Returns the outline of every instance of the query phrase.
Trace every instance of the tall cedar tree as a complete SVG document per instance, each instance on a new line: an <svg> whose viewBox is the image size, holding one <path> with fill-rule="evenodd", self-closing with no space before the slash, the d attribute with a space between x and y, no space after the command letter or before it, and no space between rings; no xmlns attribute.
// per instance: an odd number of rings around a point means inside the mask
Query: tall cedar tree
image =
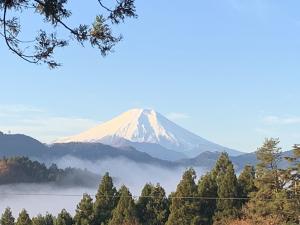
<svg viewBox="0 0 300 225"><path fill-rule="evenodd" d="M54 225L54 219L52 215L48 214L46 214L46 216L39 215L36 217L32 218L32 224L35 225Z"/></svg>
<svg viewBox="0 0 300 225"><path fill-rule="evenodd" d="M56 224L54 225L71 225L73 224L73 220L71 215L64 209L58 214L56 221Z"/></svg>
<svg viewBox="0 0 300 225"><path fill-rule="evenodd" d="M216 223L224 218L233 218L237 216L237 209L240 203L234 198L238 197L238 185L237 180L232 162L231 162L227 153L222 153L219 158L213 171L214 178L217 184L217 190L218 198L216 204L216 211L214 219Z"/></svg>
<svg viewBox="0 0 300 225"><path fill-rule="evenodd" d="M94 204L94 208L95 222L100 225L103 224L107 225L109 221L112 217L112 213L113 209L117 206L118 200L117 191L113 184L113 180L112 179L107 172L103 177L98 189L98 191L96 195L96 199Z"/></svg>
<svg viewBox="0 0 300 225"><path fill-rule="evenodd" d="M290 164L290 168L289 166L288 171L289 176L288 177L290 182L288 182L290 194L291 198L296 200L297 208L300 210L300 145L294 145L293 150L293 155L290 157L286 157ZM299 213L300 216L300 211Z"/></svg>
<svg viewBox="0 0 300 225"><path fill-rule="evenodd" d="M250 197L250 193L254 192L256 191L255 182L255 169L254 167L250 165L246 165L244 168L244 169L238 178L238 185L239 189L238 191L239 197L244 198L239 201L242 203L243 206L248 201Z"/></svg>
<svg viewBox="0 0 300 225"><path fill-rule="evenodd" d="M285 188L288 181L286 179L286 171L279 169L279 163L282 159L282 153L281 148L277 145L281 142L277 139L270 138L272 139L266 139L262 147L258 149L257 154L257 158L260 162L257 164L256 171L257 175L255 183L257 190L251 197L252 197L247 206L246 210L245 210L247 217L259 224L262 220L275 216L279 222L277 224L284 224L297 221L297 217L295 207L295 202L290 200L287 189Z"/></svg>
<svg viewBox="0 0 300 225"><path fill-rule="evenodd" d="M16 225L32 225L32 221L29 216L26 210L24 208L20 213L16 223Z"/></svg>
<svg viewBox="0 0 300 225"><path fill-rule="evenodd" d="M1 225L14 225L15 221L14 217L13 216L10 208L6 208L3 214L2 215L0 222Z"/></svg>
<svg viewBox="0 0 300 225"><path fill-rule="evenodd" d="M80 203L77 206L76 213L74 219L75 225L93 225L94 223L93 203L93 201L89 194L84 194L82 199Z"/></svg>
<svg viewBox="0 0 300 225"><path fill-rule="evenodd" d="M199 195L202 199L201 201L200 212L201 224L205 225L209 225L212 224L213 217L215 213L216 208L217 188L216 180L214 178L213 174L210 172L200 178L198 185L198 189Z"/></svg>
<svg viewBox="0 0 300 225"><path fill-rule="evenodd" d="M168 218L169 214L169 207L168 200L166 196L165 190L158 184L155 186L151 184L146 184L143 189L140 197L138 201L137 206L139 221L144 225L164 225L166 222Z"/></svg>
<svg viewBox="0 0 300 225"><path fill-rule="evenodd" d="M119 191L119 199L117 207L113 210L113 214L112 218L109 222L109 225L139 225L137 217L136 208L133 198L127 187L123 186L122 186Z"/></svg>
<svg viewBox="0 0 300 225"><path fill-rule="evenodd" d="M183 175L182 179L177 187L176 192L172 194L172 201L170 209L170 215L166 224L167 225L194 225L199 224L200 217L199 216L199 203L197 185L195 184L196 174L193 169L188 169Z"/></svg>

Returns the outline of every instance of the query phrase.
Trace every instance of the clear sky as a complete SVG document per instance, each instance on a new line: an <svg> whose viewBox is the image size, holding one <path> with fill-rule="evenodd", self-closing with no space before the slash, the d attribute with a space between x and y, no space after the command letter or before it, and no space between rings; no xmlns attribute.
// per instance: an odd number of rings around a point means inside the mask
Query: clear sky
<svg viewBox="0 0 300 225"><path fill-rule="evenodd" d="M45 66L30 65L20 60L10 53L2 41L0 45L0 131L16 133L25 133L45 142L49 142L59 137L74 134L107 120L131 108L152 108L167 116L180 125L203 137L220 144L243 151L254 151L262 142L265 137L279 137L285 150L300 140L300 1L296 0L281 1L275 0L197 0L180 1L154 0L149 1L137 0L138 20L131 20L115 29L124 35L124 40L115 48L115 52L104 58L94 49L73 44L57 53L57 58L63 63L63 67L51 71ZM95 0L95 5L82 5L76 2L72 7L74 14L72 22L92 21L97 6ZM23 22L31 24L24 27L28 34L39 26L38 21L24 14Z"/></svg>

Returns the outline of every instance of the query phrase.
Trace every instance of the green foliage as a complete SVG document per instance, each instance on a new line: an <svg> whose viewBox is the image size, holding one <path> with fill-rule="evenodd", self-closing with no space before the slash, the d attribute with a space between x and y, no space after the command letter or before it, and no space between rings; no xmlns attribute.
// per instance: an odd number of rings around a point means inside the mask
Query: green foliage
<svg viewBox="0 0 300 225"><path fill-rule="evenodd" d="M277 145L281 142L277 139L270 138L272 139L266 139L262 147L258 149L257 154L257 158L259 161L256 168L257 177L256 181L256 185L259 189L263 188L266 189L266 188L270 191L270 195L273 191L278 191L282 189L285 185L284 180L280 180L280 172L281 172L278 165L279 163L282 159L282 149Z"/></svg>
<svg viewBox="0 0 300 225"><path fill-rule="evenodd" d="M56 225L71 225L73 224L73 220L71 215L64 209L58 214L55 224Z"/></svg>
<svg viewBox="0 0 300 225"><path fill-rule="evenodd" d="M37 183L54 182L57 184L86 184L89 178L94 179L95 177L94 175L86 171L81 170L72 168L60 169L53 163L48 169L44 164L37 161L33 161L26 157L12 157L10 158L6 158L0 159L0 184L25 183Z"/></svg>
<svg viewBox="0 0 300 225"><path fill-rule="evenodd" d="M256 191L255 180L255 169L253 166L247 165L242 172L238 178L238 185L239 189L238 193L239 197L244 198L246 199L240 199L241 204L246 204L244 203L248 202L248 198L250 197L250 193L254 192Z"/></svg>
<svg viewBox="0 0 300 225"><path fill-rule="evenodd" d="M204 198L201 200L200 211L200 216L201 224L206 225L212 224L213 217L215 213L216 207L216 200L218 188L217 185L215 178L211 172L209 173L208 173L199 180L198 186L198 190L199 196Z"/></svg>
<svg viewBox="0 0 300 225"><path fill-rule="evenodd" d="M288 186L288 190L291 197L291 198L296 199L297 208L300 210L300 145L294 145L293 151L293 155L290 157L286 157L286 161L287 159L290 163L290 167L287 170L287 172L288 182L286 182Z"/></svg>
<svg viewBox="0 0 300 225"><path fill-rule="evenodd" d="M46 214L46 216L39 215L36 217L32 218L32 225L54 225L54 219L52 215L48 214Z"/></svg>
<svg viewBox="0 0 300 225"><path fill-rule="evenodd" d="M170 215L166 224L167 225L191 225L198 224L200 219L199 214L199 199L197 199L198 195L197 185L195 184L196 174L193 169L188 169L183 175L182 179L177 187L176 192L172 196L172 201L170 209Z"/></svg>
<svg viewBox="0 0 300 225"><path fill-rule="evenodd" d="M216 203L216 207L215 220L222 220L222 218L233 218L237 216L237 210L239 203L237 199L238 195L238 185L237 180L232 162L231 162L227 153L222 153L220 157L217 162L213 172L214 179L216 180L217 186L217 193L218 199Z"/></svg>
<svg viewBox="0 0 300 225"><path fill-rule="evenodd" d="M116 206L118 202L117 190L116 189L113 184L113 180L112 179L107 172L103 177L98 189L98 191L96 195L96 199L94 205L94 211L96 224L108 224L108 223L112 216L112 212Z"/></svg>
<svg viewBox="0 0 300 225"><path fill-rule="evenodd" d="M94 219L93 204L93 200L88 194L84 194L82 199L80 202L77 206L76 213L74 219L74 224L77 225L93 225L94 223Z"/></svg>
<svg viewBox="0 0 300 225"><path fill-rule="evenodd" d="M112 218L109 223L109 225L119 225L126 224L131 225L138 224L137 214L136 211L136 207L133 199L132 196L127 187L124 186L123 185L119 191L119 201L117 207L114 209Z"/></svg>
<svg viewBox="0 0 300 225"><path fill-rule="evenodd" d="M71 39L83 45L88 42L93 47L97 47L103 56L109 53L115 45L121 40L121 36L115 36L112 31L112 26L124 21L127 17L136 17L134 0L120 0L108 5L101 0L95 1L103 11L96 15L93 23L89 24L83 24L79 21L77 27L72 27L68 25L66 20L73 14L68 8L68 0L0 0L0 11L2 15L0 18L0 27L3 31L0 34L4 39L4 41L10 51L29 63L34 63L38 64L43 63L47 64L51 69L61 65L53 59L54 52L56 48L65 47ZM8 17L12 14L33 9L31 12L40 17L53 28L49 33L42 29L36 34L34 38L30 38L30 42L20 40L23 23L22 24L19 17ZM58 25L73 37L69 38L62 30L62 34L67 36L62 39L58 39L56 33Z"/></svg>
<svg viewBox="0 0 300 225"><path fill-rule="evenodd" d="M16 223L16 225L33 225L31 220L26 210L24 208L20 213Z"/></svg>
<svg viewBox="0 0 300 225"><path fill-rule="evenodd" d="M143 189L140 197L137 204L138 213L139 221L144 225L164 225L166 222L168 218L169 214L169 207L168 200L166 196L165 190L158 184L155 186L151 184L146 184Z"/></svg>
<svg viewBox="0 0 300 225"><path fill-rule="evenodd" d="M257 157L259 161L256 169L257 175L255 182L257 192L253 193L245 211L248 218L250 218L255 221L256 218L267 218L276 215L283 223L281 224L292 223L298 220L297 210L295 210L296 205L294 200L290 198L286 185L290 182L287 175L287 170L279 169L278 164L282 159L281 147L278 147L279 141L278 139L274 139L266 139L262 147L258 149L257 153Z"/></svg>
<svg viewBox="0 0 300 225"><path fill-rule="evenodd" d="M13 216L10 208L6 208L3 214L2 215L0 222L1 225L14 225L15 220Z"/></svg>
<svg viewBox="0 0 300 225"><path fill-rule="evenodd" d="M89 195L85 194L77 207L74 219L66 210L62 210L55 220L51 214L40 215L31 219L24 209L20 214L15 224L10 208L6 209L1 218L1 225L141 225L217 225L250 224L294 225L299 224L300 207L299 188L299 169L300 145L294 146L293 155L285 158L290 162L290 168L282 169L278 166L282 159L281 150L278 139L266 139L265 143L257 150L257 157L259 161L256 168L247 165L237 179L233 165L226 153L221 154L213 170L202 176L197 186L195 182L196 174L194 170L190 169L185 172L175 192L166 197L165 190L159 185L146 184L143 189L141 195L136 204L129 190L123 185L117 193L112 180L108 173L104 175L98 189L95 202ZM60 174L60 170L54 164L48 169L42 164L30 161L26 158L13 158L0 160L0 171L3 175L8 168L29 169L34 168L41 172L37 177L44 173L55 179L55 174Z"/></svg>

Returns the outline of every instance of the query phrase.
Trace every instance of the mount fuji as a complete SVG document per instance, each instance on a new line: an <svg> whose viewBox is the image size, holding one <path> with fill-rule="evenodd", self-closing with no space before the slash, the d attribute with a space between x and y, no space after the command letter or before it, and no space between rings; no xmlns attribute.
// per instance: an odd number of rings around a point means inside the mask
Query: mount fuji
<svg viewBox="0 0 300 225"><path fill-rule="evenodd" d="M238 151L221 146L205 139L177 125L156 111L148 109L133 109L124 113L109 121L99 125L91 129L74 136L64 138L54 142L57 143L100 143L117 147L122 148L131 146L140 151L150 154L151 156L167 160L175 160L188 157L194 157L203 152L209 151L214 152L221 152L225 151L232 156L242 154L242 153Z"/></svg>

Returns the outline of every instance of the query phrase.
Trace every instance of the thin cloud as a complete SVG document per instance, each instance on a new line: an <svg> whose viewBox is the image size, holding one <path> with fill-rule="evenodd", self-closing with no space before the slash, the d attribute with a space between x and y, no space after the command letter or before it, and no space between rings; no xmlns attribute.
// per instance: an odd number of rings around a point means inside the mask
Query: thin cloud
<svg viewBox="0 0 300 225"><path fill-rule="evenodd" d="M268 116L264 118L263 117L263 122L268 125L291 125L300 124L300 117L296 116L285 117L273 116Z"/></svg>
<svg viewBox="0 0 300 225"><path fill-rule="evenodd" d="M45 111L41 109L35 107L23 105L0 105L0 117L13 116L17 116L21 114L44 113Z"/></svg>
<svg viewBox="0 0 300 225"><path fill-rule="evenodd" d="M48 143L63 137L76 134L94 126L100 122L96 121L86 118L73 117L63 116L56 116L50 115L44 110L28 106L13 105L7 106L0 105L0 130L4 132L19 133L29 135L42 141Z"/></svg>

